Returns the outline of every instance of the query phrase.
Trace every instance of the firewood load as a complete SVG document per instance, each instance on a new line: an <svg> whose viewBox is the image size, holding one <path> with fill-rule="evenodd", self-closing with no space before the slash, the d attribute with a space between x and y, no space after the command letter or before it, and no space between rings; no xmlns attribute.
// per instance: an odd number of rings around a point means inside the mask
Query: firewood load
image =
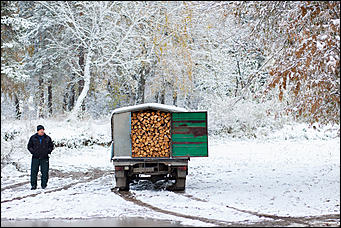
<svg viewBox="0 0 341 228"><path fill-rule="evenodd" d="M142 111L138 112L132 112L131 117L131 129L132 151L132 157L170 157L171 126L171 114L169 113L157 111Z"/></svg>

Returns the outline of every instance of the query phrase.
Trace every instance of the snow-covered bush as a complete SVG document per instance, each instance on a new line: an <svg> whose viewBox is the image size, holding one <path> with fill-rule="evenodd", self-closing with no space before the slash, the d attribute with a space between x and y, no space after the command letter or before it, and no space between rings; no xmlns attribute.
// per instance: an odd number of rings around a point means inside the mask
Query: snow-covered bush
<svg viewBox="0 0 341 228"><path fill-rule="evenodd" d="M27 148L27 144L31 135L36 134L36 126L40 124L44 126L46 134L50 136L54 142L55 148L60 147L76 148L94 145L95 144L107 147L109 146L111 139L111 133L110 118L93 119L91 118L70 122L66 122L61 116L59 119L52 119L20 120L11 120L9 121L2 118L1 123L1 168L9 164L21 164L21 159L30 159L31 155ZM17 167L17 169L26 169L29 167Z"/></svg>
<svg viewBox="0 0 341 228"><path fill-rule="evenodd" d="M224 100L216 97L204 103L208 104L201 108L208 110L208 129L210 135L217 135L241 138L245 137L250 138L258 138L257 131L263 128L263 134L267 134L267 131L280 128L289 121L289 117L278 117L271 114L274 109L280 109L280 106L275 106L272 101L259 102L250 100L241 100L235 103L236 99L224 97Z"/></svg>
<svg viewBox="0 0 341 228"><path fill-rule="evenodd" d="M30 136L35 132L36 126L33 121L29 121L19 120L15 121L7 120L7 121L2 119L1 122L1 168L8 164L14 164L19 171L22 167L19 166L20 160L26 157L30 157L30 153L27 149L27 144Z"/></svg>

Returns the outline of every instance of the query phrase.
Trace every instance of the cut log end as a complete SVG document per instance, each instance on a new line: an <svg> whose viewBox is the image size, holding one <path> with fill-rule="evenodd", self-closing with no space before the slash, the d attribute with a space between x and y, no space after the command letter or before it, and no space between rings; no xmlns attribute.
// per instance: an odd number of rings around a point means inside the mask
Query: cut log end
<svg viewBox="0 0 341 228"><path fill-rule="evenodd" d="M170 157L170 142L171 137L170 133L171 121L171 114L169 113L158 111L143 111L139 112L133 112L131 116L131 128L132 150L132 157Z"/></svg>

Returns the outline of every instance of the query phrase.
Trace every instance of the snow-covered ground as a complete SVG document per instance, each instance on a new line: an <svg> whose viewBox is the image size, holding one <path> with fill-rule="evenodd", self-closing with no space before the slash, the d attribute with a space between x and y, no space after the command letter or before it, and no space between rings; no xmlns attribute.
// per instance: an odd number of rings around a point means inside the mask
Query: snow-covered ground
<svg viewBox="0 0 341 228"><path fill-rule="evenodd" d="M192 158L189 162L189 171L184 192L173 192L150 185L145 180L133 185L128 193L121 193L110 190L116 185L110 160L110 149L106 144L110 139L110 121L105 119L96 121L80 121L72 124L62 121L3 122L1 129L2 140L1 149L13 163L1 166L1 219L67 219L116 217L121 218L134 217L156 219L179 222L183 225L198 226L214 226L242 224L270 224L274 221L281 221L283 225L300 225L304 226L319 225L340 225L340 138L334 130L317 128L316 130L303 124L289 125L276 132L267 131L263 136L253 140L209 137L209 156L205 158ZM55 148L50 159L50 177L47 189L30 190L29 177L31 157L26 148L26 143L38 124L43 124L48 135L61 146ZM88 138L97 143L92 145L88 142L84 145ZM318 223L320 219L330 223Z"/></svg>

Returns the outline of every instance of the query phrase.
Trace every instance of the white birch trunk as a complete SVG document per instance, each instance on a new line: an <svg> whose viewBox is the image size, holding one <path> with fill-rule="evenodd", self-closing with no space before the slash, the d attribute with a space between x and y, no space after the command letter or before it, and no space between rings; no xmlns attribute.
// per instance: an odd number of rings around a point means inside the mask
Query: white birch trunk
<svg viewBox="0 0 341 228"><path fill-rule="evenodd" d="M90 49L85 60L84 77L84 86L82 91L77 100L75 105L70 114L68 120L74 120L78 118L79 112L82 104L89 90L90 86L90 81L91 77L90 72L91 59L92 55L92 51Z"/></svg>

